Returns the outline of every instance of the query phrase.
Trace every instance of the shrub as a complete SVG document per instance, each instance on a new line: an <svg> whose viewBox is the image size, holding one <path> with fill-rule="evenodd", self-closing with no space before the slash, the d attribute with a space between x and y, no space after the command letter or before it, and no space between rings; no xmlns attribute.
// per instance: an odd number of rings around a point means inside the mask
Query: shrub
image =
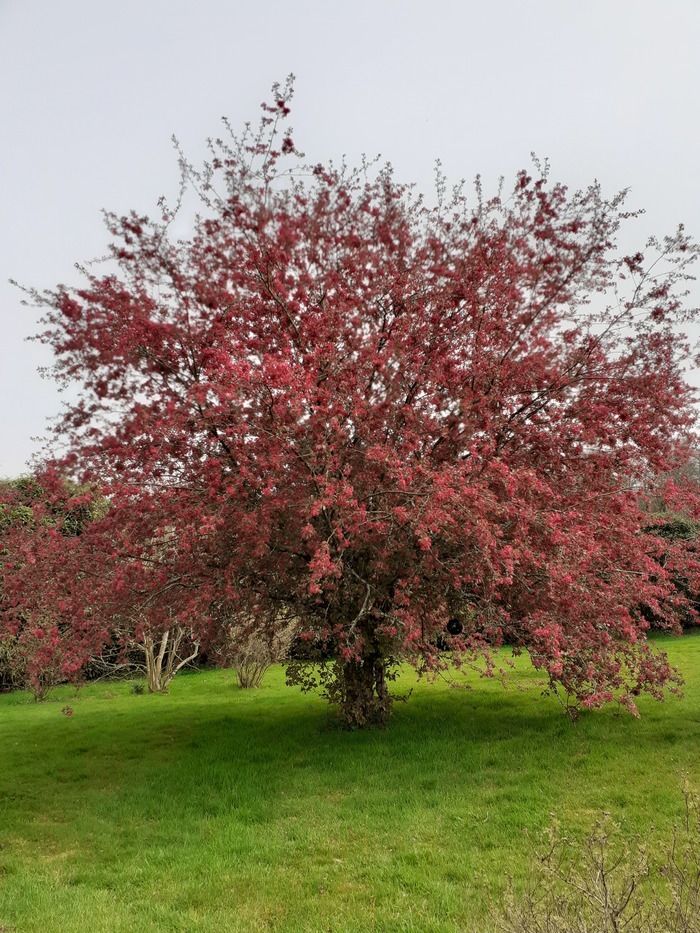
<svg viewBox="0 0 700 933"><path fill-rule="evenodd" d="M22 652L15 636L8 635L0 638L0 692L4 692L22 688L25 682L26 670Z"/></svg>
<svg viewBox="0 0 700 933"><path fill-rule="evenodd" d="M673 831L669 841L652 851L638 838L626 839L619 826L606 813L600 817L582 843L578 844L562 835L556 826L550 829L547 849L536 861L524 893L515 894L511 889L503 915L494 918L495 928L506 933L663 933L700 933L700 798L685 788L685 818Z"/></svg>
<svg viewBox="0 0 700 933"><path fill-rule="evenodd" d="M234 669L240 688L259 688L267 670L274 664L282 662L287 658L298 627L297 620L281 619L279 624L264 630L251 630L242 625L230 624L227 628L224 642L218 652L224 666Z"/></svg>

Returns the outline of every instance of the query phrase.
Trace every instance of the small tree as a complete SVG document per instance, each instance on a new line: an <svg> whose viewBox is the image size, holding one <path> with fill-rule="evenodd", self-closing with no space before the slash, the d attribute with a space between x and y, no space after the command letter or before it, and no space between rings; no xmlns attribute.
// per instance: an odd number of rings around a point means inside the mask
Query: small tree
<svg viewBox="0 0 700 933"><path fill-rule="evenodd" d="M105 513L106 503L94 489L76 485L51 472L0 483L0 660L12 685L29 689L38 701L44 699L53 685L79 677L91 646L102 643L102 634L95 624L76 626L69 613L69 595L85 562L82 543L89 529Z"/></svg>
<svg viewBox="0 0 700 933"><path fill-rule="evenodd" d="M76 586L74 599L85 601L90 598L107 621L113 644L121 647L117 667L143 672L150 693L165 693L177 673L197 658L205 626L201 620L190 621L185 593L193 584L182 563L178 540L173 528L154 525L152 512L119 513L114 507L104 521L92 530L96 548L101 558L99 581L88 596L84 586ZM119 548L128 541L128 553Z"/></svg>
<svg viewBox="0 0 700 933"><path fill-rule="evenodd" d="M121 511L90 489L78 489L50 472L16 486L6 486L0 506L4 555L2 574L3 609L0 619L5 639L11 642L16 677L22 671L23 683L41 700L54 683L78 678L89 664L110 673L126 669L143 671L151 692L165 692L175 675L199 654L200 637L189 622L189 603L183 594L189 581L172 529L159 527L142 496L138 512L130 507ZM31 490L31 502L27 503L27 489ZM134 663L134 651L141 659Z"/></svg>

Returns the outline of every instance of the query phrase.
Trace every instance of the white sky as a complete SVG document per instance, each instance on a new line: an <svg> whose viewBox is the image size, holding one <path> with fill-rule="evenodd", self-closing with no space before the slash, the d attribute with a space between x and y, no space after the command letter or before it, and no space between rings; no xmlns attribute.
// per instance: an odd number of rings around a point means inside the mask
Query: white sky
<svg viewBox="0 0 700 933"><path fill-rule="evenodd" d="M639 246L650 232L670 233L681 220L700 238L700 0L327 0L118 0L0 0L0 476L20 473L61 402L54 384L37 376L36 367L48 361L41 348L24 340L37 329L33 310L20 307L20 295L5 282L10 276L39 288L76 280L72 263L100 255L106 243L98 209L151 211L159 195L175 195L178 172L169 137L175 131L192 157L202 155L204 138L218 133L222 113L236 125L256 117L272 81L297 74L293 119L296 140L310 159L381 153L395 163L399 177L429 189L437 156L452 180L482 172L487 190L528 163L530 150L550 158L554 176L576 187L598 177L609 193L630 185L630 206L647 208L639 224Z"/></svg>

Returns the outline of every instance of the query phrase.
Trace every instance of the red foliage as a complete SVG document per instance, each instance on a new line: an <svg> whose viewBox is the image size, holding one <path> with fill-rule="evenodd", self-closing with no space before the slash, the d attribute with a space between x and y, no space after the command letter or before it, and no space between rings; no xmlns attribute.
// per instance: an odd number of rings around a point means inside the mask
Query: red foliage
<svg viewBox="0 0 700 933"><path fill-rule="evenodd" d="M85 574L94 547L88 547L83 535L97 508L97 498L93 492L71 486L50 471L34 478L0 484L0 637L11 638L15 647L13 655L21 669L17 671L18 678L41 699L55 683L78 678L91 655L98 652L109 637L109 629L98 623L89 603L83 602L84 588L76 586L78 579Z"/></svg>
<svg viewBox="0 0 700 933"><path fill-rule="evenodd" d="M682 375L691 351L679 325L692 315L683 306L684 279L699 250L682 231L623 257L614 248L619 225L628 219L621 196L606 200L597 184L577 193L551 181L545 165L534 178L522 171L507 196L484 199L479 183L471 199L460 187L449 197L439 177L437 205L429 207L385 167L305 166L285 124L291 92L286 86L265 109L259 133L212 142L212 162L199 172L183 160L184 176L206 205L188 241L173 239L166 205L161 219L107 215L114 242L110 271L87 270L84 286L38 295L48 308L42 340L55 350L59 376L84 388L59 428L72 446L64 465L105 483L114 509L111 598L140 588L122 579L145 565L127 558L135 542L168 528L178 546L160 586L180 575L175 610L205 624L215 603L226 602L241 619L274 619L280 606L291 607L310 636L325 640L345 665L406 657L430 668L440 664L436 638L451 617L461 617L465 631L450 641L457 654L483 655L504 640L529 651L535 664L589 707L618 696L627 705L643 689L657 695L673 675L664 657L646 646L640 603L660 609L670 590L668 575L654 558L659 541L645 531L640 489L683 462L693 420L691 391Z"/></svg>
<svg viewBox="0 0 700 933"><path fill-rule="evenodd" d="M124 500L107 501L96 487L77 489L50 470L25 483L0 485L0 521L2 557L0 565L0 634L11 637L23 666L23 681L40 696L55 683L81 679L86 665L108 646L111 653L128 651L148 638L158 638L167 630L192 629L191 620L201 614L201 604L208 580L197 577L197 569L182 562L173 529L157 524L161 513L154 500L140 494L137 507L125 507ZM196 625L198 638L209 634L206 614Z"/></svg>

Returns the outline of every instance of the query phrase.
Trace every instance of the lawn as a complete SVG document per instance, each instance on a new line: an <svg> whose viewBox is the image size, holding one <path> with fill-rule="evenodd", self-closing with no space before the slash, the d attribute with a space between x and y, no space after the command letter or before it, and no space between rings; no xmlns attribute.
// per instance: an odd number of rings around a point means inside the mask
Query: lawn
<svg viewBox="0 0 700 933"><path fill-rule="evenodd" d="M580 831L600 809L608 809L632 831L663 834L680 813L682 774L700 788L700 633L681 639L659 639L686 677L685 697L661 704L644 699L640 721L613 709L587 714L573 726L553 699L540 697L542 683L522 659L506 685L470 677L471 691L421 682L406 671L399 688L415 687L408 703L399 705L387 730L348 734L334 728L324 701L284 686L283 671L274 669L256 693L236 689L231 672L213 671L180 676L165 697L132 694L129 684L98 684L80 690L61 688L40 705L24 694L0 696L0 930L15 933L139 933L143 931L488 931L487 913L509 875L520 878L536 837L554 812L565 826ZM75 710L71 718L61 712L67 703Z"/></svg>

